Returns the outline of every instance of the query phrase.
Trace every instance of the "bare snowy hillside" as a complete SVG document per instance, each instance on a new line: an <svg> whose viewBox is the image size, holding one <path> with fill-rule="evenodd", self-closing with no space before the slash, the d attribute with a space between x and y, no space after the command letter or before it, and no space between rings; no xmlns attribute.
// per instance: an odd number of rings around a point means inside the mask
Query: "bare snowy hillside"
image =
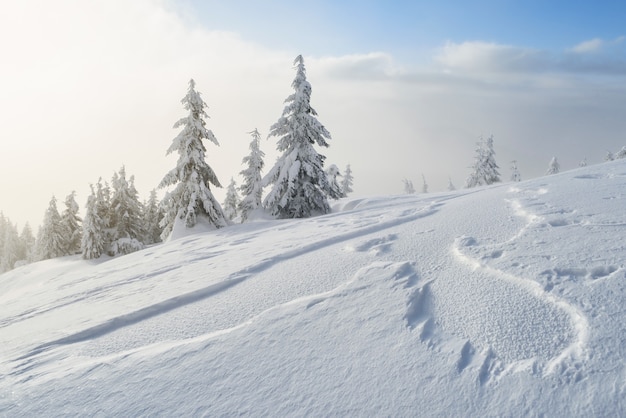
<svg viewBox="0 0 626 418"><path fill-rule="evenodd" d="M254 222L188 236L126 256L93 263L70 257L32 264L0 276L0 416L387 416L622 416L626 415L626 162L617 161L523 182L445 193L344 200L329 215L303 220Z"/></svg>

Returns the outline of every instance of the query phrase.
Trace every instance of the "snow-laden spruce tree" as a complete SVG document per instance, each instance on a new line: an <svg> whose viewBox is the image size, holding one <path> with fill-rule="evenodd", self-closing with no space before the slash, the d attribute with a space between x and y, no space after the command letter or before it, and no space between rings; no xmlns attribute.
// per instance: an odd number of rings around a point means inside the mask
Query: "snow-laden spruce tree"
<svg viewBox="0 0 626 418"><path fill-rule="evenodd" d="M67 247L65 233L66 232L61 222L61 216L58 211L56 198L53 196L45 213L44 220L38 235L37 242L37 253L39 261L63 256L67 254L66 249Z"/></svg>
<svg viewBox="0 0 626 418"><path fill-rule="evenodd" d="M579 167L586 167L587 165L587 161L586 157L584 158L579 163Z"/></svg>
<svg viewBox="0 0 626 418"><path fill-rule="evenodd" d="M237 187L234 179L232 177L226 192L225 199L223 203L223 208L224 214L227 219L231 221L238 216L238 209L240 201L240 198L237 192Z"/></svg>
<svg viewBox="0 0 626 418"><path fill-rule="evenodd" d="M79 206L75 200L76 191L72 191L65 199L65 209L61 216L61 222L62 226L65 230L65 238L67 247L66 250L66 254L78 254L81 249L82 232L81 219L78 215L79 210Z"/></svg>
<svg viewBox="0 0 626 418"><path fill-rule="evenodd" d="M17 226L13 224L7 219L4 226L0 232L2 235L1 242L2 240L2 246L0 250L0 273L12 270L19 259L19 250L20 244Z"/></svg>
<svg viewBox="0 0 626 418"><path fill-rule="evenodd" d="M337 177L341 176L340 170L338 168L335 164L331 164L326 171L328 186L329 186L328 195L331 199L337 200L344 197L343 191L337 179Z"/></svg>
<svg viewBox="0 0 626 418"><path fill-rule="evenodd" d="M548 169L546 173L548 175L556 174L559 173L560 169L560 165L558 162L556 157L552 157L551 161L550 161Z"/></svg>
<svg viewBox="0 0 626 418"><path fill-rule="evenodd" d="M252 212L262 208L262 195L263 191L262 178L262 172L264 165L264 158L265 154L260 150L260 135L257 129L249 133L252 135L252 140L249 146L250 154L242 159L242 163L248 166L239 173L243 176L243 183L239 188L243 197L239 205L239 209L241 216L241 221L245 222L249 217Z"/></svg>
<svg viewBox="0 0 626 418"><path fill-rule="evenodd" d="M92 184L91 189L91 193L87 200L86 211L82 225L83 229L81 244L82 259L95 259L100 257L106 250L106 234L104 222L101 218L98 209L98 198Z"/></svg>
<svg viewBox="0 0 626 418"><path fill-rule="evenodd" d="M521 175L517 166L517 164L516 160L512 160L514 161L511 161L511 175L510 180L513 182L520 182L521 180Z"/></svg>
<svg viewBox="0 0 626 418"><path fill-rule="evenodd" d="M347 197L349 193L353 193L352 185L353 187L353 178L352 171L349 163L346 167L343 177L341 185L342 193L343 197Z"/></svg>
<svg viewBox="0 0 626 418"><path fill-rule="evenodd" d="M143 235L143 220L142 215L143 209L138 197L138 193L134 185L134 175L127 179L124 165L118 172L114 173L112 180L113 192L111 198L111 205L110 209L111 217L111 226L113 234L113 239L109 251L110 255L128 254L132 252L140 250L144 247L143 243L140 241Z"/></svg>
<svg viewBox="0 0 626 418"><path fill-rule="evenodd" d="M263 179L263 185L271 188L264 201L264 205L272 215L281 218L301 218L330 212L328 201L329 187L324 167L325 157L315 150L314 144L328 148L328 140L332 136L316 118L317 112L310 106L311 86L306 79L305 67L303 58L300 54L295 60L296 76L292 84L294 91L285 101L286 105L280 119L271 127L269 136L278 137L277 148L282 153L274 166Z"/></svg>
<svg viewBox="0 0 626 418"><path fill-rule="evenodd" d="M108 182L103 182L100 177L96 185L95 202L95 206L98 216L101 221L102 239L105 251L108 251L113 240L115 232L112 223L111 198L111 191Z"/></svg>
<svg viewBox="0 0 626 418"><path fill-rule="evenodd" d="M615 159L622 159L626 158L626 146L623 146L615 155Z"/></svg>
<svg viewBox="0 0 626 418"><path fill-rule="evenodd" d="M162 218L162 213L159 207L156 190L153 189L150 193L149 199L144 205L144 212L143 216L144 220L143 229L144 233L142 241L144 244L149 245L161 242L161 237L162 229L159 225Z"/></svg>
<svg viewBox="0 0 626 418"><path fill-rule="evenodd" d="M484 185L489 185L500 181L500 175L498 171L498 166L495 160L495 152L493 146L493 135L485 139L481 137L477 145L475 161L472 167L472 172L466 181L466 187L469 188Z"/></svg>
<svg viewBox="0 0 626 418"><path fill-rule="evenodd" d="M422 184L422 193L428 193L428 185L425 179L425 177L422 173L423 186Z"/></svg>
<svg viewBox="0 0 626 418"><path fill-rule="evenodd" d="M605 161L613 161L615 158L614 154L610 151L607 151L606 155L605 156Z"/></svg>
<svg viewBox="0 0 626 418"><path fill-rule="evenodd" d="M35 248L35 242L36 242L31 226L27 221L24 226L21 233L19 238L20 242L20 248L18 252L18 259L22 265L27 264L35 260L33 255Z"/></svg>
<svg viewBox="0 0 626 418"><path fill-rule="evenodd" d="M405 178L404 180L403 178L404 189L404 193L407 194L413 194L415 193L415 189L411 180Z"/></svg>
<svg viewBox="0 0 626 418"><path fill-rule="evenodd" d="M455 191L456 189L456 188L452 182L451 178L449 176L447 190L450 191Z"/></svg>
<svg viewBox="0 0 626 418"><path fill-rule="evenodd" d="M184 107L190 113L175 123L174 128L182 127L182 131L176 136L166 154L177 152L179 156L176 167L166 174L158 188L165 188L169 186L175 186L173 190L166 193L162 201L162 207L164 216L161 224L163 228L162 239L166 239L171 235L176 222L182 222L186 228L194 228L199 218L203 218L216 228L225 227L227 223L222 208L210 190L210 185L221 187L216 175L205 159L206 150L203 140L207 140L219 146L219 144L213 133L207 129L205 119L209 117L205 111L207 106L195 88L195 82L191 78L187 94L182 100Z"/></svg>

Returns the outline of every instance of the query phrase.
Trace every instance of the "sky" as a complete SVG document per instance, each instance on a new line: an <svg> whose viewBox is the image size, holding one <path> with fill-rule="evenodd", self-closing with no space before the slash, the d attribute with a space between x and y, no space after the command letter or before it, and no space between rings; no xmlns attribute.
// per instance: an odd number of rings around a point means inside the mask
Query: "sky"
<svg viewBox="0 0 626 418"><path fill-rule="evenodd" d="M180 102L192 77L208 106L208 125L221 145L207 144L207 161L225 187L233 177L237 182L254 128L266 139L269 128L280 116L294 76L293 59L302 53L312 88L311 104L332 136L330 147L319 151L342 170L350 163L354 177L354 195L382 195L403 193L402 178L411 179L420 191L423 174L431 192L446 189L449 178L456 187L462 187L470 169L479 137L492 135L503 181L510 177L510 161L516 160L523 179L545 175L550 159L556 155L563 169L575 168L584 157L590 164L602 162L607 150L616 151L626 144L626 29L626 5L616 1L342 1L288 2L284 1L116 0L4 1L0 18L0 144L0 210L20 228L28 221L34 228L40 224L53 194L62 212L64 197L74 190L83 209L91 185L101 177L107 181L124 165L144 200L176 162L176 156L165 152L178 132L172 125L186 114ZM268 170L277 158L276 137L262 141ZM212 190L221 202L225 194L223 189Z"/></svg>

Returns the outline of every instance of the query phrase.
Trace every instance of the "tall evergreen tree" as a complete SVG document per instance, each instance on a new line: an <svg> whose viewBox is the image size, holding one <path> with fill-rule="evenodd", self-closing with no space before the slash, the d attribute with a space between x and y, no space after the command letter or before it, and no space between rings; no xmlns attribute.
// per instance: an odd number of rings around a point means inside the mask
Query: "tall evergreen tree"
<svg viewBox="0 0 626 418"><path fill-rule="evenodd" d="M0 273L8 271L14 268L16 263L19 259L19 237L16 225L12 224L7 218L3 231L3 243L2 250L0 253Z"/></svg>
<svg viewBox="0 0 626 418"><path fill-rule="evenodd" d="M18 255L18 259L24 262L21 264L26 264L32 262L34 258L35 242L36 241L31 227L29 223L25 223L19 238L20 244Z"/></svg>
<svg viewBox="0 0 626 418"><path fill-rule="evenodd" d="M474 165L472 167L472 172L466 181L466 187L469 188L484 185L489 185L500 181L500 175L498 171L498 166L495 160L495 152L493 146L493 135L486 139L481 138L478 143L476 153Z"/></svg>
<svg viewBox="0 0 626 418"><path fill-rule="evenodd" d="M100 220L101 240L105 251L109 248L114 238L114 233L111 206L111 192L109 184L105 181L104 184L101 178L97 182L94 205L97 215Z"/></svg>
<svg viewBox="0 0 626 418"><path fill-rule="evenodd" d="M294 91L285 101L286 105L280 118L270 129L270 136L278 137L277 148L282 154L272 169L268 172L263 181L264 186L272 186L264 201L265 207L277 218L301 218L330 212L328 201L329 187L324 168L325 157L315 150L314 144L328 148L327 140L331 138L330 134L316 118L317 112L310 106L311 86L306 79L305 67L303 58L300 54L295 60L296 76L292 84Z"/></svg>
<svg viewBox="0 0 626 418"><path fill-rule="evenodd" d="M352 187L353 183L353 178L352 171L349 163L346 167L343 177L341 185L343 197L347 197L349 193L352 193L353 191Z"/></svg>
<svg viewBox="0 0 626 418"><path fill-rule="evenodd" d="M204 110L207 106L195 88L195 83L193 79L189 83L189 89L182 102L189 114L175 123L174 128L183 127L182 131L175 137L166 154L177 152L179 156L176 167L166 174L158 188L163 188L176 185L174 189L166 194L162 202L164 217L161 225L164 229L162 235L164 239L170 236L177 219L183 221L187 229L196 226L198 216L206 218L214 227L218 228L228 225L219 202L214 197L210 190L210 184L221 187L216 175L205 159L206 149L202 140L207 140L219 146L219 144L213 133L207 129L205 119L209 117Z"/></svg>
<svg viewBox="0 0 626 418"><path fill-rule="evenodd" d="M79 207L75 200L76 191L72 191L65 199L65 205L66 207L61 216L61 224L65 231L66 250L65 251L66 254L76 254L80 252L82 235L82 228L80 224L82 221L78 215Z"/></svg>
<svg viewBox="0 0 626 418"><path fill-rule="evenodd" d="M232 177L230 183L227 188L227 192L223 206L224 213L227 219L232 221L238 214L238 208L240 203L240 199L237 193L237 189L236 184Z"/></svg>
<svg viewBox="0 0 626 418"><path fill-rule="evenodd" d="M86 213L82 224L83 230L81 244L81 251L83 259L95 259L100 257L106 250L106 234L104 222L100 216L100 212L98 209L98 197L96 192L91 185L91 194L88 198L86 206Z"/></svg>
<svg viewBox="0 0 626 418"><path fill-rule="evenodd" d="M143 242L147 245L149 245L161 242L161 237L162 229L159 225L163 217L159 205L157 197L156 190L152 190L148 201L144 205L144 235Z"/></svg>
<svg viewBox="0 0 626 418"><path fill-rule="evenodd" d="M264 165L264 158L265 154L260 149L260 135L257 129L249 133L253 136L249 147L250 153L248 156L244 157L242 163L248 166L240 172L244 179L242 184L239 189L243 197L239 205L242 223L248 219L250 213L262 207L262 194L263 190L262 179L262 172Z"/></svg>
<svg viewBox="0 0 626 418"><path fill-rule="evenodd" d="M66 231L61 222L61 217L58 211L56 198L53 196L49 204L49 206L45 214L43 223L37 238L37 249L38 259L43 260L54 258L66 255L67 242L65 234Z"/></svg>
<svg viewBox="0 0 626 418"><path fill-rule="evenodd" d="M422 189L422 193L428 193L428 185L425 179L425 177L422 173L423 184Z"/></svg>
<svg viewBox="0 0 626 418"><path fill-rule="evenodd" d="M142 207L138 197L138 193L134 186L134 175L127 180L124 166L119 171L119 173L115 173L112 180L113 192L111 199L111 224L113 235L113 241L111 251L112 255L122 254L126 254L143 248L143 244L139 240L143 237L142 218Z"/></svg>
<svg viewBox="0 0 626 418"><path fill-rule="evenodd" d="M626 158L626 146L623 146L615 155L615 159L622 159Z"/></svg>

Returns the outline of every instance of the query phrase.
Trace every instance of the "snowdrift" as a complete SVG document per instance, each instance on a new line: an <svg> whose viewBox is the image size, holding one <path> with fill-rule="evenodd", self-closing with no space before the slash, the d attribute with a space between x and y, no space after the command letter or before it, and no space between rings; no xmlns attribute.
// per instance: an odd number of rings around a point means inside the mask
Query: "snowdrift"
<svg viewBox="0 0 626 418"><path fill-rule="evenodd" d="M228 416L357 416L617 416L626 414L626 272L626 163L617 161L523 182L446 193L341 200L329 215L304 220L260 221L186 236L122 257L89 262L71 256L29 265L0 276L0 416Z"/></svg>

